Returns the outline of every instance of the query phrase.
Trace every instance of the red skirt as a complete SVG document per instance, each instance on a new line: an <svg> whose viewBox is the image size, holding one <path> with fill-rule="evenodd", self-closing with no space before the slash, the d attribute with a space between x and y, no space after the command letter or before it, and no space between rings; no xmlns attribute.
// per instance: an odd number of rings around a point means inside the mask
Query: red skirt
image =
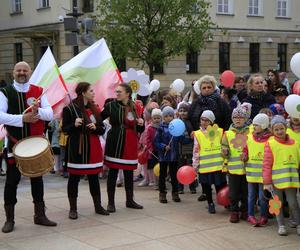
<svg viewBox="0 0 300 250"><path fill-rule="evenodd" d="M121 157L122 158L116 158L109 156L105 156L105 158L104 162L107 167L111 168L127 170L134 170L137 168L138 160L138 140L136 132L132 129L126 129L126 133L124 149L123 153Z"/></svg>
<svg viewBox="0 0 300 250"><path fill-rule="evenodd" d="M71 158L67 164L67 171L71 174L78 175L82 175L97 174L103 171L103 156L101 144L98 135L93 135L91 134L89 139L90 141L89 159L89 163L85 164L79 163L72 163Z"/></svg>

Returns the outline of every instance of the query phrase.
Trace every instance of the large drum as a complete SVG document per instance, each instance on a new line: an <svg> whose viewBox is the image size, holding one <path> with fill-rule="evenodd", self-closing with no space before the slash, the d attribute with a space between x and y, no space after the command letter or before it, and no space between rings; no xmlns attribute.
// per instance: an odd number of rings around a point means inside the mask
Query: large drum
<svg viewBox="0 0 300 250"><path fill-rule="evenodd" d="M13 153L16 161L16 165L21 173L25 176L32 177L36 177L41 176L51 170L55 164L54 155L53 155L49 141L45 137L41 136L31 136L21 140L17 142L13 149Z"/></svg>

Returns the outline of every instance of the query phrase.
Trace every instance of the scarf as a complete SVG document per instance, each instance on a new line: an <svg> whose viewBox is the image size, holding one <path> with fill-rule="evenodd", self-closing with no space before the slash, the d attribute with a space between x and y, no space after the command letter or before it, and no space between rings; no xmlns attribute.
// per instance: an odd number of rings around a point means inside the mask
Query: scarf
<svg viewBox="0 0 300 250"><path fill-rule="evenodd" d="M214 111L216 110L218 105L217 106L217 101L218 101L220 97L218 93L215 91L214 93L208 96L199 95L198 102L199 104L202 108L202 110L209 110Z"/></svg>
<svg viewBox="0 0 300 250"><path fill-rule="evenodd" d="M265 92L259 92L251 90L249 94L249 95L252 99L263 100L265 95Z"/></svg>

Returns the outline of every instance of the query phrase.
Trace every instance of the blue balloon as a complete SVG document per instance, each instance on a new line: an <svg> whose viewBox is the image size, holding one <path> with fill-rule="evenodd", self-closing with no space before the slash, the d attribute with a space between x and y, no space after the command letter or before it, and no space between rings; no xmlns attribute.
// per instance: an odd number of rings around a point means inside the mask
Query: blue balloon
<svg viewBox="0 0 300 250"><path fill-rule="evenodd" d="M175 119L171 121L168 127L169 131L171 135L177 137L175 136L180 136L184 134L185 130L185 125L183 121L179 119Z"/></svg>

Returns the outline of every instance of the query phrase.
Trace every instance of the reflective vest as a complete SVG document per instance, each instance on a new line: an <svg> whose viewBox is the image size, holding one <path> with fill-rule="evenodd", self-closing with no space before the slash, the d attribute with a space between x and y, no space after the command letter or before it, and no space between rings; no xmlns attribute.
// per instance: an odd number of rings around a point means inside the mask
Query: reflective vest
<svg viewBox="0 0 300 250"><path fill-rule="evenodd" d="M248 150L248 161L246 164L246 174L247 182L254 183L263 183L262 172L262 167L264 155L264 147L266 143L267 142L256 142L252 135L250 138L249 137L247 142Z"/></svg>
<svg viewBox="0 0 300 250"><path fill-rule="evenodd" d="M270 138L268 142L274 158L273 162L272 173L272 180L273 184L277 189L296 188L300 188L299 175L299 166L300 158L299 145L295 140L295 143L291 145L288 145L277 142L274 138Z"/></svg>
<svg viewBox="0 0 300 250"><path fill-rule="evenodd" d="M221 128L218 128L218 135L212 140L205 135L205 134L201 129L195 132L195 136L200 146L200 150L199 154L200 158L199 163L200 167L199 168L199 173L209 173L219 171L223 170L222 169L223 163L223 159L221 153L221 142L223 131Z"/></svg>
<svg viewBox="0 0 300 250"><path fill-rule="evenodd" d="M300 132L296 132L294 131L290 128L287 129L287 134L289 135L291 139L295 140L296 142L300 144Z"/></svg>
<svg viewBox="0 0 300 250"><path fill-rule="evenodd" d="M225 132L229 145L230 153L230 157L228 160L228 164L227 166L229 174L242 175L246 174L244 166L245 165L243 161L241 161L241 155L243 152L243 147L235 148L231 141L236 137L236 133L234 131L230 130L229 130Z"/></svg>

